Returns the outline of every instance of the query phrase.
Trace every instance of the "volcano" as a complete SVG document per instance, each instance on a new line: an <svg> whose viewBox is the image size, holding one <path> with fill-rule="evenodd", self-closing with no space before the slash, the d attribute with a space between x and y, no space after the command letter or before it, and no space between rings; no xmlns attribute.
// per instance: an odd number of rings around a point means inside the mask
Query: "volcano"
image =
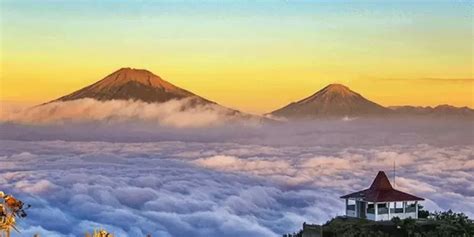
<svg viewBox="0 0 474 237"><path fill-rule="evenodd" d="M330 84L321 90L310 96L300 101L291 103L284 107L270 113L271 115L291 119L305 119L339 117L354 117L381 116L390 113L391 110L369 100L345 86L340 84Z"/></svg>
<svg viewBox="0 0 474 237"><path fill-rule="evenodd" d="M200 115L201 122L215 119L214 124L223 121L243 121L257 123L270 120L260 116L244 113L237 110L225 107L172 84L164 80L160 77L145 69L121 68L93 84L45 104L35 107L38 110L52 111L51 113L62 120L79 120L79 117L84 120L91 119L110 121L116 121L113 119L132 120L141 116L149 120L160 121L164 118L173 118L170 120L176 120L176 116L184 114L188 116L193 115ZM92 111L96 111L94 106L105 106L101 104L90 104L90 99L106 103L113 101L128 101L124 105L129 107L122 109L125 111L132 111L131 115L125 112L119 113L122 111L110 112L103 116L92 114ZM162 108L159 116L155 113L154 117L150 115L151 111L142 113L136 110L136 105L140 108L145 107L144 103L153 106L158 106L162 105L168 107L153 107L156 109ZM79 111L85 106L87 109L86 113L72 116L70 111ZM68 106L78 106L80 108L72 109ZM49 119L54 116L48 115ZM200 119L196 118L197 123Z"/></svg>
<svg viewBox="0 0 474 237"><path fill-rule="evenodd" d="M177 100L185 98L191 98L196 103L215 103L194 94L186 90L180 88L164 80L160 77L147 70L142 69L122 68L93 84L56 100L54 101L67 101L88 98L96 99L100 101L113 100L133 100L151 103L160 103L172 100Z"/></svg>

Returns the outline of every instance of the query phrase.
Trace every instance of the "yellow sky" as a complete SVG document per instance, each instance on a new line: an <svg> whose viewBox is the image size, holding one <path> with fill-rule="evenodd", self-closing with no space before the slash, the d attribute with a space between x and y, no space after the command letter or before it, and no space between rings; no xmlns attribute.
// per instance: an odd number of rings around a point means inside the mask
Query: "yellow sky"
<svg viewBox="0 0 474 237"><path fill-rule="evenodd" d="M32 1L2 1L0 61L0 100L33 103L40 103L54 99L93 83L121 67L145 68L174 84L226 106L253 113L269 112L313 93L330 83L342 83L371 100L384 105L429 105L446 104L474 107L473 44L473 29L472 16L463 4L436 3L430 6L402 4L382 5L302 3L291 5L285 2L276 5L249 3L245 5L217 4L199 5L192 8L186 5L157 5L153 3L143 6L126 1L120 7L96 4L86 1L73 4L57 4L53 1L40 5ZM113 15L107 9L115 7Z"/></svg>

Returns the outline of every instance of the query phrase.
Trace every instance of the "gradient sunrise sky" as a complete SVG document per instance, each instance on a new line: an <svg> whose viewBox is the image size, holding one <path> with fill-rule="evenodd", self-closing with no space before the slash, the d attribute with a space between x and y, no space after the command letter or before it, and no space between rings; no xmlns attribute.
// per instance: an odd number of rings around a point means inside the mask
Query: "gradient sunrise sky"
<svg viewBox="0 0 474 237"><path fill-rule="evenodd" d="M330 83L343 83L368 98L383 105L427 105L448 104L474 107L473 44L473 2L460 0L444 1L147 1L84 1L45 1L1 0L1 75L0 101L39 103L51 100L95 82L121 67L145 68L174 84L226 106L254 113L265 113L310 95Z"/></svg>

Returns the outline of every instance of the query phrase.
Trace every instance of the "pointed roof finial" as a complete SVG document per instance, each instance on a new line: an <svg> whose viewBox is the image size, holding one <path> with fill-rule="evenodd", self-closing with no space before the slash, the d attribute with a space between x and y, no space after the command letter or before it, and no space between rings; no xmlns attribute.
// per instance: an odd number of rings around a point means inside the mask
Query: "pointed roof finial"
<svg viewBox="0 0 474 237"><path fill-rule="evenodd" d="M389 190L393 189L393 188L389 180L384 171L379 171L377 175L369 189L374 190Z"/></svg>

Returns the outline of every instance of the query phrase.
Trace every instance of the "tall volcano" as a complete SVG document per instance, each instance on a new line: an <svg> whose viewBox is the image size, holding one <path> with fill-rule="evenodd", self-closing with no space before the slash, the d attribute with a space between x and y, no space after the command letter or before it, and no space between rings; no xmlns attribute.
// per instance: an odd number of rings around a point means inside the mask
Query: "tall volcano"
<svg viewBox="0 0 474 237"><path fill-rule="evenodd" d="M181 99L191 97L195 103L214 103L185 90L180 88L164 80L158 76L147 70L142 69L122 68L93 84L56 100L57 101L66 101L87 98L92 98L100 101L113 100L136 100L151 103L160 103L175 99Z"/></svg>
<svg viewBox="0 0 474 237"><path fill-rule="evenodd" d="M200 124L211 124L227 123L231 121L240 121L258 123L269 120L256 115L248 114L220 105L170 83L149 71L143 69L121 68L95 83L50 102L33 108L41 113L42 108L49 113L45 116L47 120L60 121L104 120L109 121L141 120L154 121L175 126L201 126ZM125 107L119 110L110 110L108 106L116 105L110 101L120 101ZM81 105L81 99L93 99L104 103L86 103ZM189 117L196 115L195 121L187 123ZM136 108L148 108L147 112ZM69 106L80 106L74 110ZM73 111L84 111L83 113L77 114ZM102 105L104 111L99 110ZM182 125L183 120L186 124Z"/></svg>
<svg viewBox="0 0 474 237"><path fill-rule="evenodd" d="M376 115L383 115L391 112L390 110L365 98L359 94L340 84L330 84L321 90L310 96L300 101L291 103L288 105L271 113L271 115L292 119L306 119L325 117L343 117L347 116L352 117L360 117Z"/></svg>

